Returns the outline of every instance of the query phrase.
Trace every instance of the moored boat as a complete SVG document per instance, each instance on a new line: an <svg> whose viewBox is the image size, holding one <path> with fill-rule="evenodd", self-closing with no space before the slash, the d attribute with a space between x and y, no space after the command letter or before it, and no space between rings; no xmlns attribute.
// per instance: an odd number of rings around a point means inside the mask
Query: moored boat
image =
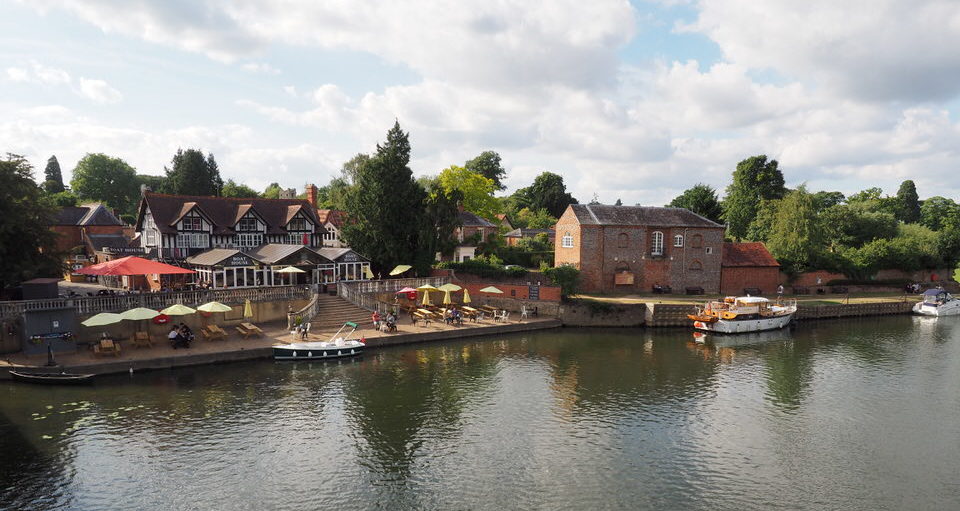
<svg viewBox="0 0 960 511"><path fill-rule="evenodd" d="M15 380L29 383L55 385L75 385L92 383L92 380L95 374L90 374L68 373L64 372L56 373L45 373L29 372L14 370L9 370L11 377Z"/></svg>
<svg viewBox="0 0 960 511"><path fill-rule="evenodd" d="M960 299L955 298L951 294L940 288L929 289L924 292L922 301L916 303L913 308L913 312L917 314L931 316L941 316L956 315L960 314Z"/></svg>
<svg viewBox="0 0 960 511"><path fill-rule="evenodd" d="M710 332L723 333L733 333L756 332L783 328L791 322L797 309L796 301L771 303L767 298L748 296L743 297L727 297L722 301L709 301L694 314L687 315L696 329Z"/></svg>
<svg viewBox="0 0 960 511"><path fill-rule="evenodd" d="M361 340L350 338L358 328L357 323L347 322L333 335L329 341L298 342L287 344L276 344L272 346L274 360L317 360L348 357L360 355L365 347L365 343ZM352 328L346 335L341 336L341 332L347 328Z"/></svg>

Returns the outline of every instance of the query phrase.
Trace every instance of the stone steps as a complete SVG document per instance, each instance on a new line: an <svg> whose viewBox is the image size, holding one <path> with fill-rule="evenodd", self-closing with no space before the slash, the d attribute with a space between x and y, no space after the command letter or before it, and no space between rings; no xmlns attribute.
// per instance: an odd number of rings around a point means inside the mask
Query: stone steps
<svg viewBox="0 0 960 511"><path fill-rule="evenodd" d="M318 299L318 314L311 323L311 332L338 330L346 322L351 321L357 323L362 327L370 326L372 313L342 298L334 296L321 295Z"/></svg>

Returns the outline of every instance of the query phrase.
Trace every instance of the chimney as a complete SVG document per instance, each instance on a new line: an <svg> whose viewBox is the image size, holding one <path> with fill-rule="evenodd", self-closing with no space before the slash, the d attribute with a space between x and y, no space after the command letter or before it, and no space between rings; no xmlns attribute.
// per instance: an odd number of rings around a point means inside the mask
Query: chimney
<svg viewBox="0 0 960 511"><path fill-rule="evenodd" d="M317 195L318 191L316 186L312 184L308 184L305 188L306 196L306 200L310 203L313 208L317 208Z"/></svg>

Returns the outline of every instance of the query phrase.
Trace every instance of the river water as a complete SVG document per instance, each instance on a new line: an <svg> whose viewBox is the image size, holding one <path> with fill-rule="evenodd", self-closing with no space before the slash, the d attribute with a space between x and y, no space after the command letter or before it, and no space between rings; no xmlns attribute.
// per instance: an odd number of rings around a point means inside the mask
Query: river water
<svg viewBox="0 0 960 511"><path fill-rule="evenodd" d="M792 331L743 338L721 337L697 345L688 330L571 329L375 350L356 361L317 363L251 362L109 377L88 388L55 388L0 382L0 508L5 509L695 509L960 509L960 318L931 319L902 316L801 324Z"/></svg>

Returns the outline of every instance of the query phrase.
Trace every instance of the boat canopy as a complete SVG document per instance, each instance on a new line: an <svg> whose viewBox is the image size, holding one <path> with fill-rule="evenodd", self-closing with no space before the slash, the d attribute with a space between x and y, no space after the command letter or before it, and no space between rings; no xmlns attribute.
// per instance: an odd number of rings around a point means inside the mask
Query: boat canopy
<svg viewBox="0 0 960 511"><path fill-rule="evenodd" d="M922 294L925 296L935 296L946 293L946 291L942 289L938 289L934 288L935 289L928 289Z"/></svg>
<svg viewBox="0 0 960 511"><path fill-rule="evenodd" d="M741 303L748 304L766 303L770 301L767 298L761 297L745 296L747 297L738 297L736 300Z"/></svg>

